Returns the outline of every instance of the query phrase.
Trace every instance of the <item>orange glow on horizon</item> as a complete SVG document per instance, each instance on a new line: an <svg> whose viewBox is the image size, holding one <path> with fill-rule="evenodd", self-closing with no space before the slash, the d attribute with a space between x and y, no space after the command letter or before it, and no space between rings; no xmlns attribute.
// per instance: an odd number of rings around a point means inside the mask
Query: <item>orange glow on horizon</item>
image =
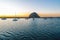
<svg viewBox="0 0 60 40"><path fill-rule="evenodd" d="M42 17L60 17L60 13L40 13L38 14Z"/></svg>
<svg viewBox="0 0 60 40"><path fill-rule="evenodd" d="M32 13L28 12L20 12L22 13L10 14L6 14L0 15L0 17L30 17L28 16ZM37 14L41 17L60 17L60 14L58 13L39 13Z"/></svg>

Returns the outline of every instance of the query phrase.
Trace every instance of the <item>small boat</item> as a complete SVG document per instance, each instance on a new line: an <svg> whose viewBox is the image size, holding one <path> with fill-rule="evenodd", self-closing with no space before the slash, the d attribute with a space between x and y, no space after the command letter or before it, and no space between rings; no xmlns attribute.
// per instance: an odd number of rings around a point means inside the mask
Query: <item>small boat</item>
<svg viewBox="0 0 60 40"><path fill-rule="evenodd" d="M8 18L1 18L2 20L6 20Z"/></svg>
<svg viewBox="0 0 60 40"><path fill-rule="evenodd" d="M17 18L14 18L13 21L18 21Z"/></svg>

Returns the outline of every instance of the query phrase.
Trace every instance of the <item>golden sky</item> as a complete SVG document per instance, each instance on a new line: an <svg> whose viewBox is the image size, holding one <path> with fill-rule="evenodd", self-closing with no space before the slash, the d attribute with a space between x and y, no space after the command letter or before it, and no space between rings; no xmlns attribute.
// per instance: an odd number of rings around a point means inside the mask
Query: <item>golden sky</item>
<svg viewBox="0 0 60 40"><path fill-rule="evenodd" d="M22 13L10 14L6 14L8 13L0 15L0 17L30 17L28 16L32 13L28 12L23 13L25 12L20 12ZM41 17L60 17L60 13L39 13L37 14Z"/></svg>
<svg viewBox="0 0 60 40"><path fill-rule="evenodd" d="M56 1L58 0L53 1L55 0L44 0L46 1L42 0L27 0L29 1L25 0L0 0L0 17L16 17L14 16L21 17L27 17L31 14L29 13L36 12L37 12L39 16L44 17L60 17L60 0ZM16 12L16 16L15 14Z"/></svg>
<svg viewBox="0 0 60 40"><path fill-rule="evenodd" d="M40 15L40 13L38 14L42 17L60 17L60 13L41 13Z"/></svg>

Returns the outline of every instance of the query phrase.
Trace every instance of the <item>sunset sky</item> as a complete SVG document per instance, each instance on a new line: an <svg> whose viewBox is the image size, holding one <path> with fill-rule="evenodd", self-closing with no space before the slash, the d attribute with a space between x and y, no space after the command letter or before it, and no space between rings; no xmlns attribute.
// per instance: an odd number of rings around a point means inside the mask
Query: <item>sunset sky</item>
<svg viewBox="0 0 60 40"><path fill-rule="evenodd" d="M9 16L15 15L15 13L19 16L29 16L29 14L33 12L37 12L40 16L60 16L60 0L0 0L0 16L3 15L9 15L7 16L11 15Z"/></svg>

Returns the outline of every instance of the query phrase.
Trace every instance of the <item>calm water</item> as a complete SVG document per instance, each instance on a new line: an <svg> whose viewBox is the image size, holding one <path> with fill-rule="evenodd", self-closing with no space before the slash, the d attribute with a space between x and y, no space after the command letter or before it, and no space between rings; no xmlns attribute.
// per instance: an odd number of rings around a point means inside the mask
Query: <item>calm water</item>
<svg viewBox="0 0 60 40"><path fill-rule="evenodd" d="M46 19L40 18L36 18L35 20L31 19L20 19L17 21L11 21L14 19L9 19L2 21L4 20L0 20L0 40L60 40L60 19L56 18L48 19L50 18Z"/></svg>

